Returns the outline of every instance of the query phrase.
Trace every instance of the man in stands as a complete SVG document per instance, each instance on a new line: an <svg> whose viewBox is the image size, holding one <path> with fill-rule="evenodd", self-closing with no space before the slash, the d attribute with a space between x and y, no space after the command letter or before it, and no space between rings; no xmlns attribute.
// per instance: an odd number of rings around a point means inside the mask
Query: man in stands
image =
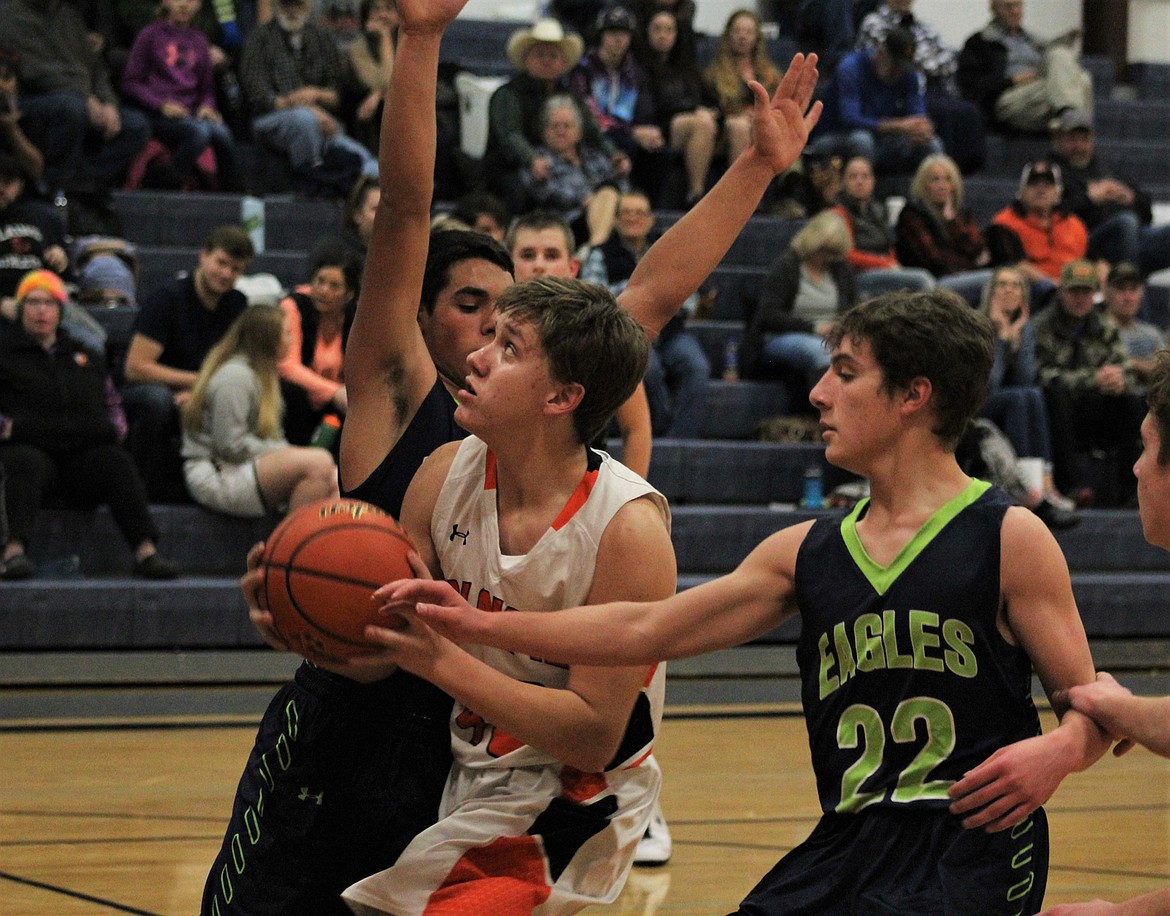
<svg viewBox="0 0 1170 916"><path fill-rule="evenodd" d="M128 443L154 501L186 501L178 448L180 405L186 400L205 356L248 304L245 296L233 287L255 253L250 237L237 226L222 226L212 231L204 242L195 271L168 282L149 292L143 299L126 356L124 402L130 426Z"/></svg>
<svg viewBox="0 0 1170 916"><path fill-rule="evenodd" d="M1069 262L1086 257L1088 236L1084 223L1076 216L1066 212L1060 207L1063 191L1061 169L1047 160L1038 160L1024 166L1016 200L993 217L988 236L995 263L1016 262L1029 281L1049 286L1060 278L1062 270Z"/></svg>
<svg viewBox="0 0 1170 916"><path fill-rule="evenodd" d="M1076 31L1046 43L1023 28L1023 0L991 0L991 23L968 38L959 56L958 80L963 95L981 107L991 124L1026 132L1046 132L1052 119L1069 109L1076 109L1091 114L1093 99L1092 78L1080 65L1071 45L1077 36Z"/></svg>

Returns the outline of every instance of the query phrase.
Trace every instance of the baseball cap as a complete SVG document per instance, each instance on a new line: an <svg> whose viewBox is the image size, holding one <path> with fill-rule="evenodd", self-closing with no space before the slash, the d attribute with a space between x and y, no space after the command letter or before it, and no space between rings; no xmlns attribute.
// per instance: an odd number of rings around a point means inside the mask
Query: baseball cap
<svg viewBox="0 0 1170 916"><path fill-rule="evenodd" d="M1025 165L1022 172L1020 184L1021 188L1034 182L1048 181L1058 186L1062 185L1060 166L1047 160L1042 159L1031 162Z"/></svg>
<svg viewBox="0 0 1170 916"><path fill-rule="evenodd" d="M611 30L619 30L634 33L636 29L636 21L634 15L628 10L621 6L615 6L604 10L599 14L596 23L596 29L598 33Z"/></svg>
<svg viewBox="0 0 1170 916"><path fill-rule="evenodd" d="M1096 269L1093 263L1087 260L1076 260L1065 265L1061 271L1060 288L1064 289L1085 288L1096 289L1098 285L1098 279Z"/></svg>
<svg viewBox="0 0 1170 916"><path fill-rule="evenodd" d="M1093 123L1091 115L1084 110L1069 108L1060 115L1056 123L1056 132L1061 133L1071 132L1075 130L1093 131Z"/></svg>
<svg viewBox="0 0 1170 916"><path fill-rule="evenodd" d="M1106 282L1110 286L1118 286L1143 283L1144 279L1140 269L1131 262L1119 262L1110 269Z"/></svg>

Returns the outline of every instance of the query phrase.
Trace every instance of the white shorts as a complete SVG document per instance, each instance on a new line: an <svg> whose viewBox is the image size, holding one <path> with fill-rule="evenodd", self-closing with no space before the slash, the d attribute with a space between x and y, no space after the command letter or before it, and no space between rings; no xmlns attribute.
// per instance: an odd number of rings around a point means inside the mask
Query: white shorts
<svg viewBox="0 0 1170 916"><path fill-rule="evenodd" d="M229 515L247 518L260 518L272 511L265 505L259 485L255 460L236 465L220 465L208 459L189 459L184 462L184 476L189 493L196 502L205 507Z"/></svg>
<svg viewBox="0 0 1170 916"><path fill-rule="evenodd" d="M358 916L389 913L398 916L432 913L476 915L484 913L547 916L575 913L588 906L613 902L621 892L631 868L636 845L643 836L661 786L661 771L652 756L633 768L601 774L582 774L567 767L471 768L454 764L449 776L438 823L419 834L391 868L354 884L341 895Z"/></svg>

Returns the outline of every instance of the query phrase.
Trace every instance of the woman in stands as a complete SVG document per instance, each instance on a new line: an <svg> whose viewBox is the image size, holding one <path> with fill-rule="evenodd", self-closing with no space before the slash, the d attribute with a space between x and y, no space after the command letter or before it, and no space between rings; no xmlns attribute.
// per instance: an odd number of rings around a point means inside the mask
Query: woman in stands
<svg viewBox="0 0 1170 916"><path fill-rule="evenodd" d="M925 268L943 285L954 290L975 304L989 277L990 253L981 227L963 206L963 182L956 162L945 154L932 154L922 161L913 179L906 203L899 215L896 228L896 250L898 259L904 266Z"/></svg>
<svg viewBox="0 0 1170 916"><path fill-rule="evenodd" d="M222 340L211 350L182 409L184 474L188 490L197 503L212 510L239 517L260 517L273 512L291 510L315 500L338 497L337 467L327 449L292 446L284 438L281 426L282 402L277 364L290 345L284 314L279 308L259 305L246 309L229 328Z"/></svg>
<svg viewBox="0 0 1170 916"><path fill-rule="evenodd" d="M329 415L343 421L348 405L343 368L344 350L355 313L360 275L360 267L343 246L333 245L317 252L311 268L310 282L299 287L279 303L284 312L290 347L278 364L285 406L284 430L289 442L298 445L307 445L319 424Z"/></svg>
<svg viewBox="0 0 1170 916"><path fill-rule="evenodd" d="M829 366L830 354L824 342L838 315L856 304L858 296L856 278L847 258L852 246L847 229L837 212L826 210L813 217L793 238L787 250L776 260L762 286L759 303L748 324L742 347L743 372L746 376L791 379L810 391Z"/></svg>
<svg viewBox="0 0 1170 916"><path fill-rule="evenodd" d="M704 72L706 82L716 95L723 118L723 127L728 162L734 162L749 145L751 138L752 95L746 81L755 80L762 84L770 96L774 92L780 82L780 73L774 62L768 57L763 39L758 16L750 10L740 9L730 15L717 45L713 61Z"/></svg>
<svg viewBox="0 0 1170 916"><path fill-rule="evenodd" d="M657 12L643 25L644 37L639 46L645 49L640 56L649 78L649 84L658 123L672 150L681 153L686 175L687 186L685 202L688 208L705 192L709 168L715 151L719 128L718 99L704 81L701 73L679 42L679 25L675 12L665 9Z"/></svg>
<svg viewBox="0 0 1170 916"><path fill-rule="evenodd" d="M17 310L15 323L0 318L0 461L6 472L5 498L9 528L0 563L0 580L27 579L36 571L26 552L38 512L47 496L60 496L68 503L87 508L106 504L134 556L133 575L150 579L172 579L179 573L176 566L156 551L159 534L149 511L145 486L129 453L119 445L126 432L125 416L101 354L86 348L61 327L61 318L68 299L62 279L45 269L28 272L16 289Z"/></svg>
<svg viewBox="0 0 1170 916"><path fill-rule="evenodd" d="M933 275L921 268L903 266L898 260L885 204L874 196L876 182L872 163L864 156L854 156L846 161L843 172L843 186L837 197L837 206L833 208L845 221L853 246L847 258L857 273L865 277L868 283L863 283L863 290L870 295L891 289L928 290L935 285Z"/></svg>

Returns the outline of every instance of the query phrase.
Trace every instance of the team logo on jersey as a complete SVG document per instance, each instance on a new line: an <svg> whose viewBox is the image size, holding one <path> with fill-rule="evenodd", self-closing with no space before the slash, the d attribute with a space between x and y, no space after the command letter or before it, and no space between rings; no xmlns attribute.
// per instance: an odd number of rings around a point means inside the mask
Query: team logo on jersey
<svg viewBox="0 0 1170 916"><path fill-rule="evenodd" d="M460 531L457 523L455 523L451 534L449 537L449 542L453 542L457 537L461 539L463 545L466 546L470 530Z"/></svg>

